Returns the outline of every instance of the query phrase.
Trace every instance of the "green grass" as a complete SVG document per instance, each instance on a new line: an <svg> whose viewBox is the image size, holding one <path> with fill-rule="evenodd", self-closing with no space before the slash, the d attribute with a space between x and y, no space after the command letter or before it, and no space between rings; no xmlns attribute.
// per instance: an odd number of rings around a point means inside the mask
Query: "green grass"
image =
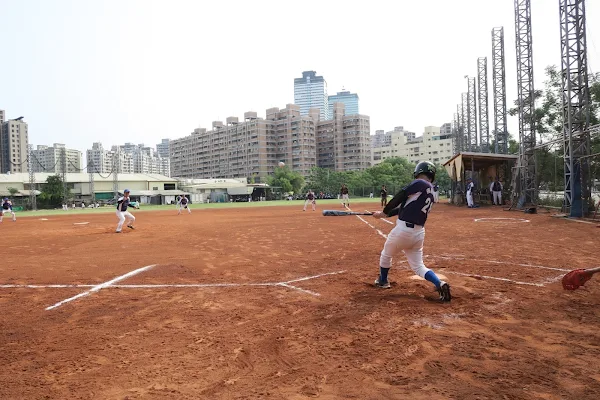
<svg viewBox="0 0 600 400"><path fill-rule="evenodd" d="M281 200L279 201L249 202L227 203L191 204L191 210L200 209L240 208L278 206L289 206L302 207L305 200L295 200L291 201ZM106 206L95 209L84 209L78 208L65 211L61 209L30 211L25 211L17 212L18 217L27 217L46 216L61 215L84 214L92 214L115 213L115 206ZM177 205L142 205L139 210L134 210L134 212L147 212L154 211L177 210ZM329 205L334 206L340 206L340 200L334 199L329 200L317 200L317 206ZM354 202L362 202L366 201L379 202L378 198L371 199L369 198L350 198L351 204Z"/></svg>

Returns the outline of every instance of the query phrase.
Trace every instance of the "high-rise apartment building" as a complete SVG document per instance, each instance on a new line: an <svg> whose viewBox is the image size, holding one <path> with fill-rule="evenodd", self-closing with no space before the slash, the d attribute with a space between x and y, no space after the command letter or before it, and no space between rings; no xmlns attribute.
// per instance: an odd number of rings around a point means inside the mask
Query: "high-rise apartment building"
<svg viewBox="0 0 600 400"><path fill-rule="evenodd" d="M347 91L342 90L342 92L339 92L335 95L328 96L329 116L332 117L333 115L333 103L343 103L345 107L345 111L346 115L354 115L359 114L359 96L355 93L351 93Z"/></svg>
<svg viewBox="0 0 600 400"><path fill-rule="evenodd" d="M420 161L430 161L438 164L442 164L447 161L453 156L452 147L452 135L441 135L439 127L429 126L424 128L423 136L407 139L413 135L408 135L398 127L393 131L386 133L390 135L390 142L388 145L372 148L372 161L373 165L378 164L387 158L398 157L404 158L411 162L416 163Z"/></svg>
<svg viewBox="0 0 600 400"><path fill-rule="evenodd" d="M444 123L440 128L440 135L445 136L451 135L452 133L452 124L450 123Z"/></svg>
<svg viewBox="0 0 600 400"><path fill-rule="evenodd" d="M28 148L28 127L27 123L23 121L21 116L21 118L6 121L1 124L0 145L0 167L3 173L9 172L12 173L27 172Z"/></svg>
<svg viewBox="0 0 600 400"><path fill-rule="evenodd" d="M371 136L371 147L375 148L382 147L386 147L391 145L392 140L392 136L403 135L407 141L411 141L416 139L416 135L414 132L406 131L403 126L396 126L393 131L386 132L383 130L377 130L375 134Z"/></svg>
<svg viewBox="0 0 600 400"><path fill-rule="evenodd" d="M169 158L170 156L169 147L170 149L170 140L168 139L162 139L161 143L160 143L156 145L158 156L164 158Z"/></svg>
<svg viewBox="0 0 600 400"><path fill-rule="evenodd" d="M101 143L93 143L92 149L88 149L86 153L88 171L92 170L97 173L104 174L109 174L115 171L119 173L134 173L134 165L132 155L122 151L118 146L113 146L111 150L105 150Z"/></svg>
<svg viewBox="0 0 600 400"><path fill-rule="evenodd" d="M333 109L332 119L318 122L317 129L317 152L318 166L322 168L328 168L337 171L350 171L363 170L371 166L370 135L370 120L368 116L360 115L345 115L344 103L335 103Z"/></svg>
<svg viewBox="0 0 600 400"><path fill-rule="evenodd" d="M319 115L321 120L329 120L329 110L327 90L327 84L325 80L322 76L317 76L315 71L303 71L303 78L294 78L294 104L300 106L300 115L304 116L308 115L311 108L318 108L320 111Z"/></svg>
<svg viewBox="0 0 600 400"><path fill-rule="evenodd" d="M258 118L256 112L246 112L242 123L235 117L228 117L225 125L220 121L213 122L212 130L196 129L190 136L170 141L171 176L186 178L253 178L264 183L265 178L273 173L279 161L283 161L291 169L306 176L317 165L342 171L364 169L370 166L371 157L369 143L369 118L365 116L344 116L343 104L339 104L336 113L336 119L320 121L321 109L310 108L307 116L302 116L298 105L288 104L284 109L274 108L266 110L266 119Z"/></svg>
<svg viewBox="0 0 600 400"><path fill-rule="evenodd" d="M66 167L66 173L77 173L82 171L82 152L74 149L67 149L64 144L55 143L52 147L44 145L38 145L36 149L32 151L33 168L34 172L63 173L63 167ZM64 162L63 159L63 153L64 155Z"/></svg>
<svg viewBox="0 0 600 400"><path fill-rule="evenodd" d="M5 111L0 109L0 130L1 128L1 127L5 120Z"/></svg>
<svg viewBox="0 0 600 400"><path fill-rule="evenodd" d="M120 152L128 155L131 157L133 164L133 173L152 174L158 174L168 176L170 176L170 165L168 157L164 159L158 155L154 148L146 146L143 144L136 145L131 143L126 143L119 147ZM114 147L112 151L116 151Z"/></svg>

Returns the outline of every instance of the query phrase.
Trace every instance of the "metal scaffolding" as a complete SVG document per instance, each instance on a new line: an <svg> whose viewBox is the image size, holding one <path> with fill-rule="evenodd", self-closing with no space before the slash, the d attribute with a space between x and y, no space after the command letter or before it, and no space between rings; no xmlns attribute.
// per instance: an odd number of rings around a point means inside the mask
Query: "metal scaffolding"
<svg viewBox="0 0 600 400"><path fill-rule="evenodd" d="M28 148L28 154L27 163L29 176L30 204L32 210L37 210L37 204L36 187L34 167L33 160L33 145L29 143Z"/></svg>
<svg viewBox="0 0 600 400"><path fill-rule="evenodd" d="M589 162L590 144L590 136L588 131L590 120L590 96L588 84L586 34L585 0L559 0L560 5L562 72L562 88L564 151L564 178L565 186L563 207L573 217L586 216L590 208L591 198L591 180Z"/></svg>
<svg viewBox="0 0 600 400"><path fill-rule="evenodd" d="M518 196L519 208L537 204L537 191L535 153L536 137L534 116L535 108L532 43L531 13L530 0L515 0L515 20L517 64L518 102L520 151L519 186L515 192Z"/></svg>
<svg viewBox="0 0 600 400"><path fill-rule="evenodd" d="M489 117L488 92L487 57L478 58L477 64L478 68L478 88L479 122L479 135L480 151L484 153L490 153L489 126Z"/></svg>
<svg viewBox="0 0 600 400"><path fill-rule="evenodd" d="M475 78L467 77L468 82L467 105L467 132L468 140L466 150L474 152L478 151L477 118L477 112L476 89Z"/></svg>
<svg viewBox="0 0 600 400"><path fill-rule="evenodd" d="M461 150L461 144L459 130L459 118L460 112L458 104L457 107L457 111L454 115L452 126L453 148L453 154L457 154L462 151Z"/></svg>
<svg viewBox="0 0 600 400"><path fill-rule="evenodd" d="M493 81L493 99L494 121L494 134L495 144L494 149L495 153L508 154L508 148L507 116L506 93L505 63L504 42L504 31L503 27L492 28L492 57L493 71L492 75Z"/></svg>

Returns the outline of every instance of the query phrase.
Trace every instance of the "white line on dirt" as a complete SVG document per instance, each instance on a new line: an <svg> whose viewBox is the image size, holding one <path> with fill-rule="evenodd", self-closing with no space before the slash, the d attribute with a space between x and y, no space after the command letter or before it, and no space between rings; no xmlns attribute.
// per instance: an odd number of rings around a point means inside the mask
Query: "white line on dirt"
<svg viewBox="0 0 600 400"><path fill-rule="evenodd" d="M436 258L446 259L453 260L467 260L487 263L502 264L525 267L530 268L552 270L565 272L572 271L568 269L551 267L537 265L516 263L505 261L488 260L476 259L472 259L468 257L460 256L447 256L428 255L423 257Z"/></svg>
<svg viewBox="0 0 600 400"><path fill-rule="evenodd" d="M291 285L286 284L288 283L278 283L277 286L282 286L291 289L299 291L315 296L320 296L320 294L315 292L314 292L304 289Z"/></svg>
<svg viewBox="0 0 600 400"><path fill-rule="evenodd" d="M526 285L530 286L543 287L544 285L545 284L539 283L535 283L516 281L511 279L505 278L488 276L484 275L473 274L465 273L450 271L444 271L445 273L463 276L469 277L482 278L502 281L514 283L520 285Z"/></svg>
<svg viewBox="0 0 600 400"><path fill-rule="evenodd" d="M155 266L155 265L149 265L129 272L104 283L94 286L89 290L78 294L78 295L68 298L46 308L45 310L51 310L59 307L62 305L88 295L92 293L97 292L104 288L108 287L118 282L145 271L149 270Z"/></svg>

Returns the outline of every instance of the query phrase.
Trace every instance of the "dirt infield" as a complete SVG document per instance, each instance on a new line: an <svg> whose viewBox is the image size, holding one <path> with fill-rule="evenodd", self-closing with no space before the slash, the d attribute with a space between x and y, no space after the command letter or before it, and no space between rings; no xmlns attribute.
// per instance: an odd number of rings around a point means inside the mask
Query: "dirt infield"
<svg viewBox="0 0 600 400"><path fill-rule="evenodd" d="M450 304L437 304L431 284L413 277L400 257L389 274L394 284L391 290L378 290L370 285L378 274L378 261L385 235L394 225L368 217L322 217L319 212L302 212L300 202L297 207L196 210L190 215L167 212L138 213L137 230L115 235L116 217L109 215L78 215L20 219L15 223L5 220L0 226L3 237L0 282L0 399L516 399L600 399L600 275L575 292L563 291L558 280L569 269L599 266L600 230L592 225L490 208L473 210L437 204L430 215L425 242L426 264L451 282L454 298ZM355 210L376 207L372 204L352 205ZM78 285L71 287L40 287L31 285ZM530 221L502 220L489 218L523 218ZM149 269L122 277L145 266Z"/></svg>

